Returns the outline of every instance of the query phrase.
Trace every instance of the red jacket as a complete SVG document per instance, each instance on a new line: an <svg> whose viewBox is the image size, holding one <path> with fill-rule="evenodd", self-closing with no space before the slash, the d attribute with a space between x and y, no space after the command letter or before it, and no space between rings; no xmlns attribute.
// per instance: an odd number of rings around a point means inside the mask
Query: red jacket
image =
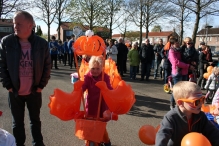
<svg viewBox="0 0 219 146"><path fill-rule="evenodd" d="M83 93L86 90L88 90L87 100L86 101L86 111L88 115L88 116L97 117L97 113L99 100L100 94L100 89L96 86L95 85L97 82L102 80L102 73L96 78L93 77L90 72L88 72L84 79L84 83L82 87ZM100 117L102 117L103 112L108 109L108 107L105 102L103 98L102 99L100 113ZM106 83L107 87L111 90L113 89L110 83L110 79L108 75L105 72L104 74L104 80Z"/></svg>

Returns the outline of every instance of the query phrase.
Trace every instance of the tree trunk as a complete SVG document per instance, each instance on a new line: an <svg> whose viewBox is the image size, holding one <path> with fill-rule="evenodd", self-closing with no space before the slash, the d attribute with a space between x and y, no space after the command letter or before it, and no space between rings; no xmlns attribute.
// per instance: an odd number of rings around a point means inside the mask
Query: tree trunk
<svg viewBox="0 0 219 146"><path fill-rule="evenodd" d="M50 25L48 23L48 36L47 39L49 43L50 41Z"/></svg>
<svg viewBox="0 0 219 146"><path fill-rule="evenodd" d="M110 32L109 37L111 40L112 36L112 27L113 23L112 25L113 17L114 16L111 16L110 21Z"/></svg>
<svg viewBox="0 0 219 146"><path fill-rule="evenodd" d="M0 20L1 18L1 17L3 9L3 0L0 0Z"/></svg>
<svg viewBox="0 0 219 146"><path fill-rule="evenodd" d="M197 2L196 9L197 7L196 18L195 23L193 31L192 39L194 44L196 43L196 35L198 30L200 18L200 8L201 10L200 5L200 0L197 0Z"/></svg>
<svg viewBox="0 0 219 146"><path fill-rule="evenodd" d="M184 28L183 20L183 18L180 23L181 28L180 31L180 40L179 40L182 45L183 37L184 30L183 26Z"/></svg>

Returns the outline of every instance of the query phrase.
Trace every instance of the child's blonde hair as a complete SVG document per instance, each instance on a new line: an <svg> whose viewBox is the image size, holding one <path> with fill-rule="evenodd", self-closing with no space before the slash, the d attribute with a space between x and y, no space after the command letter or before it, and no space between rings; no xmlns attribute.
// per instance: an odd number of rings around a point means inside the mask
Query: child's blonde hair
<svg viewBox="0 0 219 146"><path fill-rule="evenodd" d="M213 73L216 75L219 75L219 67L214 67L213 69Z"/></svg>
<svg viewBox="0 0 219 146"><path fill-rule="evenodd" d="M100 56L93 56L90 58L89 65L90 70L94 65L94 64L98 64L101 69L103 64L103 60L104 60L102 55Z"/></svg>
<svg viewBox="0 0 219 146"><path fill-rule="evenodd" d="M194 82L184 81L180 81L174 85L173 88L173 95L176 102L179 99L187 98L193 95L201 92L201 88L196 84Z"/></svg>

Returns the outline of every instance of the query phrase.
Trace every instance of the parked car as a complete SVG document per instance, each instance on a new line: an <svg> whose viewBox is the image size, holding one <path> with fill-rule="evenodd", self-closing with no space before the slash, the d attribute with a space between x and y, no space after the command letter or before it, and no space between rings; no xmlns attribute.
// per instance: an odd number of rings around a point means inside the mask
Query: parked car
<svg viewBox="0 0 219 146"><path fill-rule="evenodd" d="M217 51L212 54L214 56L219 56L219 51Z"/></svg>

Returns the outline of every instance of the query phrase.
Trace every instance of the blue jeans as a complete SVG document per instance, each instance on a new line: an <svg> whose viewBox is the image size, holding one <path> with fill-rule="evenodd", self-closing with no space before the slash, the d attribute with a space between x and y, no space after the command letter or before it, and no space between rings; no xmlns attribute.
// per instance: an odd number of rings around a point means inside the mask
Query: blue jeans
<svg viewBox="0 0 219 146"><path fill-rule="evenodd" d="M154 77L157 77L158 69L160 74L161 75L162 75L162 71L160 67L161 61L162 60L155 60L154 65Z"/></svg>
<svg viewBox="0 0 219 146"><path fill-rule="evenodd" d="M171 69L164 69L164 84L168 83L168 78L171 74Z"/></svg>
<svg viewBox="0 0 219 146"><path fill-rule="evenodd" d="M42 94L40 93L32 93L29 95L22 96L18 95L18 96L11 92L9 92L9 106L11 110L12 115L13 129L13 134L16 140L16 142L17 146L24 146L24 145L26 138L24 124L25 104L26 103L29 114L30 123L31 131L33 139L33 142L32 142L34 146L44 146L43 139L41 132L40 110L40 109L42 105Z"/></svg>
<svg viewBox="0 0 219 146"><path fill-rule="evenodd" d="M130 64L130 78L132 79L136 79L136 75L137 69L138 66L131 66Z"/></svg>
<svg viewBox="0 0 219 146"><path fill-rule="evenodd" d="M174 85L180 81L187 81L188 80L188 76L186 75L182 75L178 74L176 75L172 75L173 82L173 86ZM171 98L170 101L175 103L175 101L173 95L174 94L171 94Z"/></svg>

